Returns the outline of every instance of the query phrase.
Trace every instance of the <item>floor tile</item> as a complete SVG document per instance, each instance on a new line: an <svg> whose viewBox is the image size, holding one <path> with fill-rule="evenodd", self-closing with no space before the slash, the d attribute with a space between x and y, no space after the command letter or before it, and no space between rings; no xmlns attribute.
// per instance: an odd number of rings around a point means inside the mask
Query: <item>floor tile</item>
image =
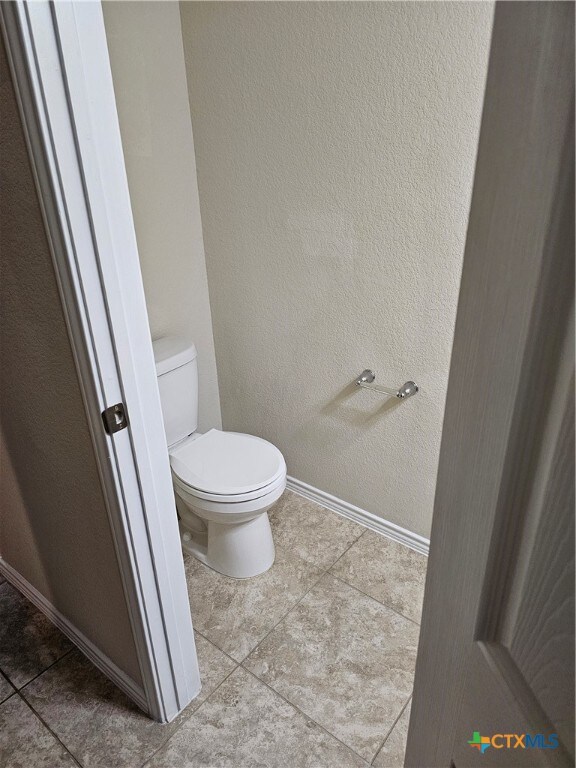
<svg viewBox="0 0 576 768"><path fill-rule="evenodd" d="M60 658L71 649L72 645L64 635L41 613L15 589L7 581L0 586L0 668L16 687L20 688Z"/></svg>
<svg viewBox="0 0 576 768"><path fill-rule="evenodd" d="M77 765L72 758L18 695L14 695L0 706L0 765L4 768L36 768L42 766L46 768L67 768Z"/></svg>
<svg viewBox="0 0 576 768"><path fill-rule="evenodd" d="M202 692L176 720L168 724L157 724L140 711L128 698L76 650L23 689L22 693L49 726L84 767L119 768L134 768L146 760L208 696L214 689L234 668L235 664L204 638L197 636L197 647L203 685Z"/></svg>
<svg viewBox="0 0 576 768"><path fill-rule="evenodd" d="M290 491L286 491L270 513L270 521L277 550L292 551L305 561L324 569L329 567L366 531L364 527L346 519Z"/></svg>
<svg viewBox="0 0 576 768"><path fill-rule="evenodd" d="M374 768L403 768L410 715L411 701L407 706L373 762Z"/></svg>
<svg viewBox="0 0 576 768"><path fill-rule="evenodd" d="M276 552L276 561L270 570L259 576L242 580L229 578L203 565L192 556L185 557L185 565L193 624L202 634L235 659L241 661L321 576L322 570L304 561L295 553L283 550L279 547Z"/></svg>
<svg viewBox="0 0 576 768"><path fill-rule="evenodd" d="M239 667L177 732L149 762L147 768L244 768L359 768L366 763L318 726L308 719L243 669Z"/></svg>
<svg viewBox="0 0 576 768"><path fill-rule="evenodd" d="M199 695L194 701L194 708L196 708L210 695L226 676L230 674L236 667L236 663L208 640L196 633L195 637L202 684L202 689Z"/></svg>
<svg viewBox="0 0 576 768"><path fill-rule="evenodd" d="M418 627L412 622L328 574L317 584L245 661L244 665L296 706L367 760L373 758L411 693L418 640Z"/></svg>
<svg viewBox="0 0 576 768"><path fill-rule="evenodd" d="M372 531L367 531L344 555L333 567L332 573L348 583L414 621L420 622L427 564L427 557Z"/></svg>
<svg viewBox="0 0 576 768"><path fill-rule="evenodd" d="M0 672L0 704L4 701L15 692L14 689L3 675Z"/></svg>

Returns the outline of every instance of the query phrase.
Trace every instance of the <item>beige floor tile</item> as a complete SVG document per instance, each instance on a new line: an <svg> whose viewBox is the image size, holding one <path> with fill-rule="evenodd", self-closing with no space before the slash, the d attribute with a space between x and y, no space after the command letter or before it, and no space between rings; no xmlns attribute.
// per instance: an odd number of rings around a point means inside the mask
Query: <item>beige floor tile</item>
<svg viewBox="0 0 576 768"><path fill-rule="evenodd" d="M77 765L72 758L18 695L14 695L0 706L0 767L5 768L35 768L41 766L47 768L68 768Z"/></svg>
<svg viewBox="0 0 576 768"><path fill-rule="evenodd" d="M410 715L411 702L410 702L395 725L389 736L373 762L374 768L403 768Z"/></svg>
<svg viewBox="0 0 576 768"><path fill-rule="evenodd" d="M427 564L427 557L372 531L367 531L344 555L335 565L331 572L348 583L414 621L420 622Z"/></svg>
<svg viewBox="0 0 576 768"><path fill-rule="evenodd" d="M286 491L270 513L270 521L277 550L292 551L305 561L324 569L329 567L366 531L364 527L348 520L290 491Z"/></svg>
<svg viewBox="0 0 576 768"><path fill-rule="evenodd" d="M243 669L238 668L147 764L147 768L263 768L359 768L366 763L318 726L308 719Z"/></svg>
<svg viewBox="0 0 576 768"><path fill-rule="evenodd" d="M14 689L2 674L0 674L0 704L4 701L10 696L14 694Z"/></svg>
<svg viewBox="0 0 576 768"><path fill-rule="evenodd" d="M245 661L244 665L296 706L367 760L372 759L411 693L418 640L418 627L412 622L328 574L303 599Z"/></svg>
<svg viewBox="0 0 576 768"><path fill-rule="evenodd" d="M69 651L73 646L64 635L49 622L47 618L7 582L0 586L0 668L17 688L22 687Z"/></svg>
<svg viewBox="0 0 576 768"><path fill-rule="evenodd" d="M241 580L229 578L208 568L191 556L185 558L186 573L193 624L202 634L235 659L240 662L290 609L313 585L321 576L322 570L305 561L296 554L278 547L276 554L276 561L270 570L257 577Z"/></svg>
<svg viewBox="0 0 576 768"><path fill-rule="evenodd" d="M204 638L197 636L197 647L203 686L200 696L171 724L158 724L145 715L116 687L76 650L23 689L23 694L48 725L85 768L134 768L141 765L209 695L214 689L234 668L235 664Z"/></svg>

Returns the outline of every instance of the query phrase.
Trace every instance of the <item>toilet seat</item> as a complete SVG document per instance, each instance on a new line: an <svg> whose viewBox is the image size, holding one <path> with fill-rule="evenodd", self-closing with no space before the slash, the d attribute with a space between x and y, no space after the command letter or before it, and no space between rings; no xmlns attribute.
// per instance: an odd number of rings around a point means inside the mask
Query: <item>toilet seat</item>
<svg viewBox="0 0 576 768"><path fill-rule="evenodd" d="M181 442L170 451L170 461L175 483L188 493L200 499L232 504L259 498L270 493L285 482L286 466L282 454L274 445L256 436L213 429L200 436L193 435Z"/></svg>
<svg viewBox="0 0 576 768"><path fill-rule="evenodd" d="M203 520L207 522L216 522L224 524L236 524L258 517L280 498L286 487L286 477L281 477L277 482L261 491L262 495L251 499L226 496L212 499L205 499L198 496L194 490L186 487L174 478L174 488L176 496L183 500L188 508Z"/></svg>
<svg viewBox="0 0 576 768"><path fill-rule="evenodd" d="M271 484L244 494L232 495L226 495L204 492L192 487L184 482L173 472L173 480L175 487L180 489L199 500L210 501L229 506L230 512L234 512L234 507L241 502L250 501L254 501L274 492L277 488L285 486L286 480L285 472Z"/></svg>

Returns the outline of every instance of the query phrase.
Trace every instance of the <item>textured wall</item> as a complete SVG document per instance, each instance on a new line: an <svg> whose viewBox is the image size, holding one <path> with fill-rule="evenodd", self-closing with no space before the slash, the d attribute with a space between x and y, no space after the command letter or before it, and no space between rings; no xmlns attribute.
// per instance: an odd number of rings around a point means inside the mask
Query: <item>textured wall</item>
<svg viewBox="0 0 576 768"><path fill-rule="evenodd" d="M181 3L182 22L224 425L226 429L252 432L274 441L285 454L291 475L421 534L429 534L449 363L481 112L493 11L491 3L199 3ZM404 404L387 408L382 397L347 386L364 367L375 368L380 384L395 386L412 377L422 392Z"/></svg>
<svg viewBox="0 0 576 768"><path fill-rule="evenodd" d="M199 429L204 430L221 424L218 385L196 176L195 160L178 2L104 2L103 9L133 213L150 324L153 338L174 333L188 336L195 341L199 354Z"/></svg>
<svg viewBox="0 0 576 768"><path fill-rule="evenodd" d="M0 37L0 346L3 360L0 369L0 555L45 596L69 620L139 684L141 676L112 537L51 260L2 41Z"/></svg>

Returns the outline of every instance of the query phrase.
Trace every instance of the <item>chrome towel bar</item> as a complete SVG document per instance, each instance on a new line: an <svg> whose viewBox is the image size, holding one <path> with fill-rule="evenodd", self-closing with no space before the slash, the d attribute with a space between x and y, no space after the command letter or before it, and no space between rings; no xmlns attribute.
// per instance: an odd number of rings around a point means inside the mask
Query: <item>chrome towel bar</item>
<svg viewBox="0 0 576 768"><path fill-rule="evenodd" d="M401 388L396 390L391 388L381 387L372 383L376 377L375 373L369 369L365 369L355 381L356 385L363 388L372 390L391 397L395 397L401 399L409 398L417 393L419 389L417 385L412 381L408 381L403 384Z"/></svg>

